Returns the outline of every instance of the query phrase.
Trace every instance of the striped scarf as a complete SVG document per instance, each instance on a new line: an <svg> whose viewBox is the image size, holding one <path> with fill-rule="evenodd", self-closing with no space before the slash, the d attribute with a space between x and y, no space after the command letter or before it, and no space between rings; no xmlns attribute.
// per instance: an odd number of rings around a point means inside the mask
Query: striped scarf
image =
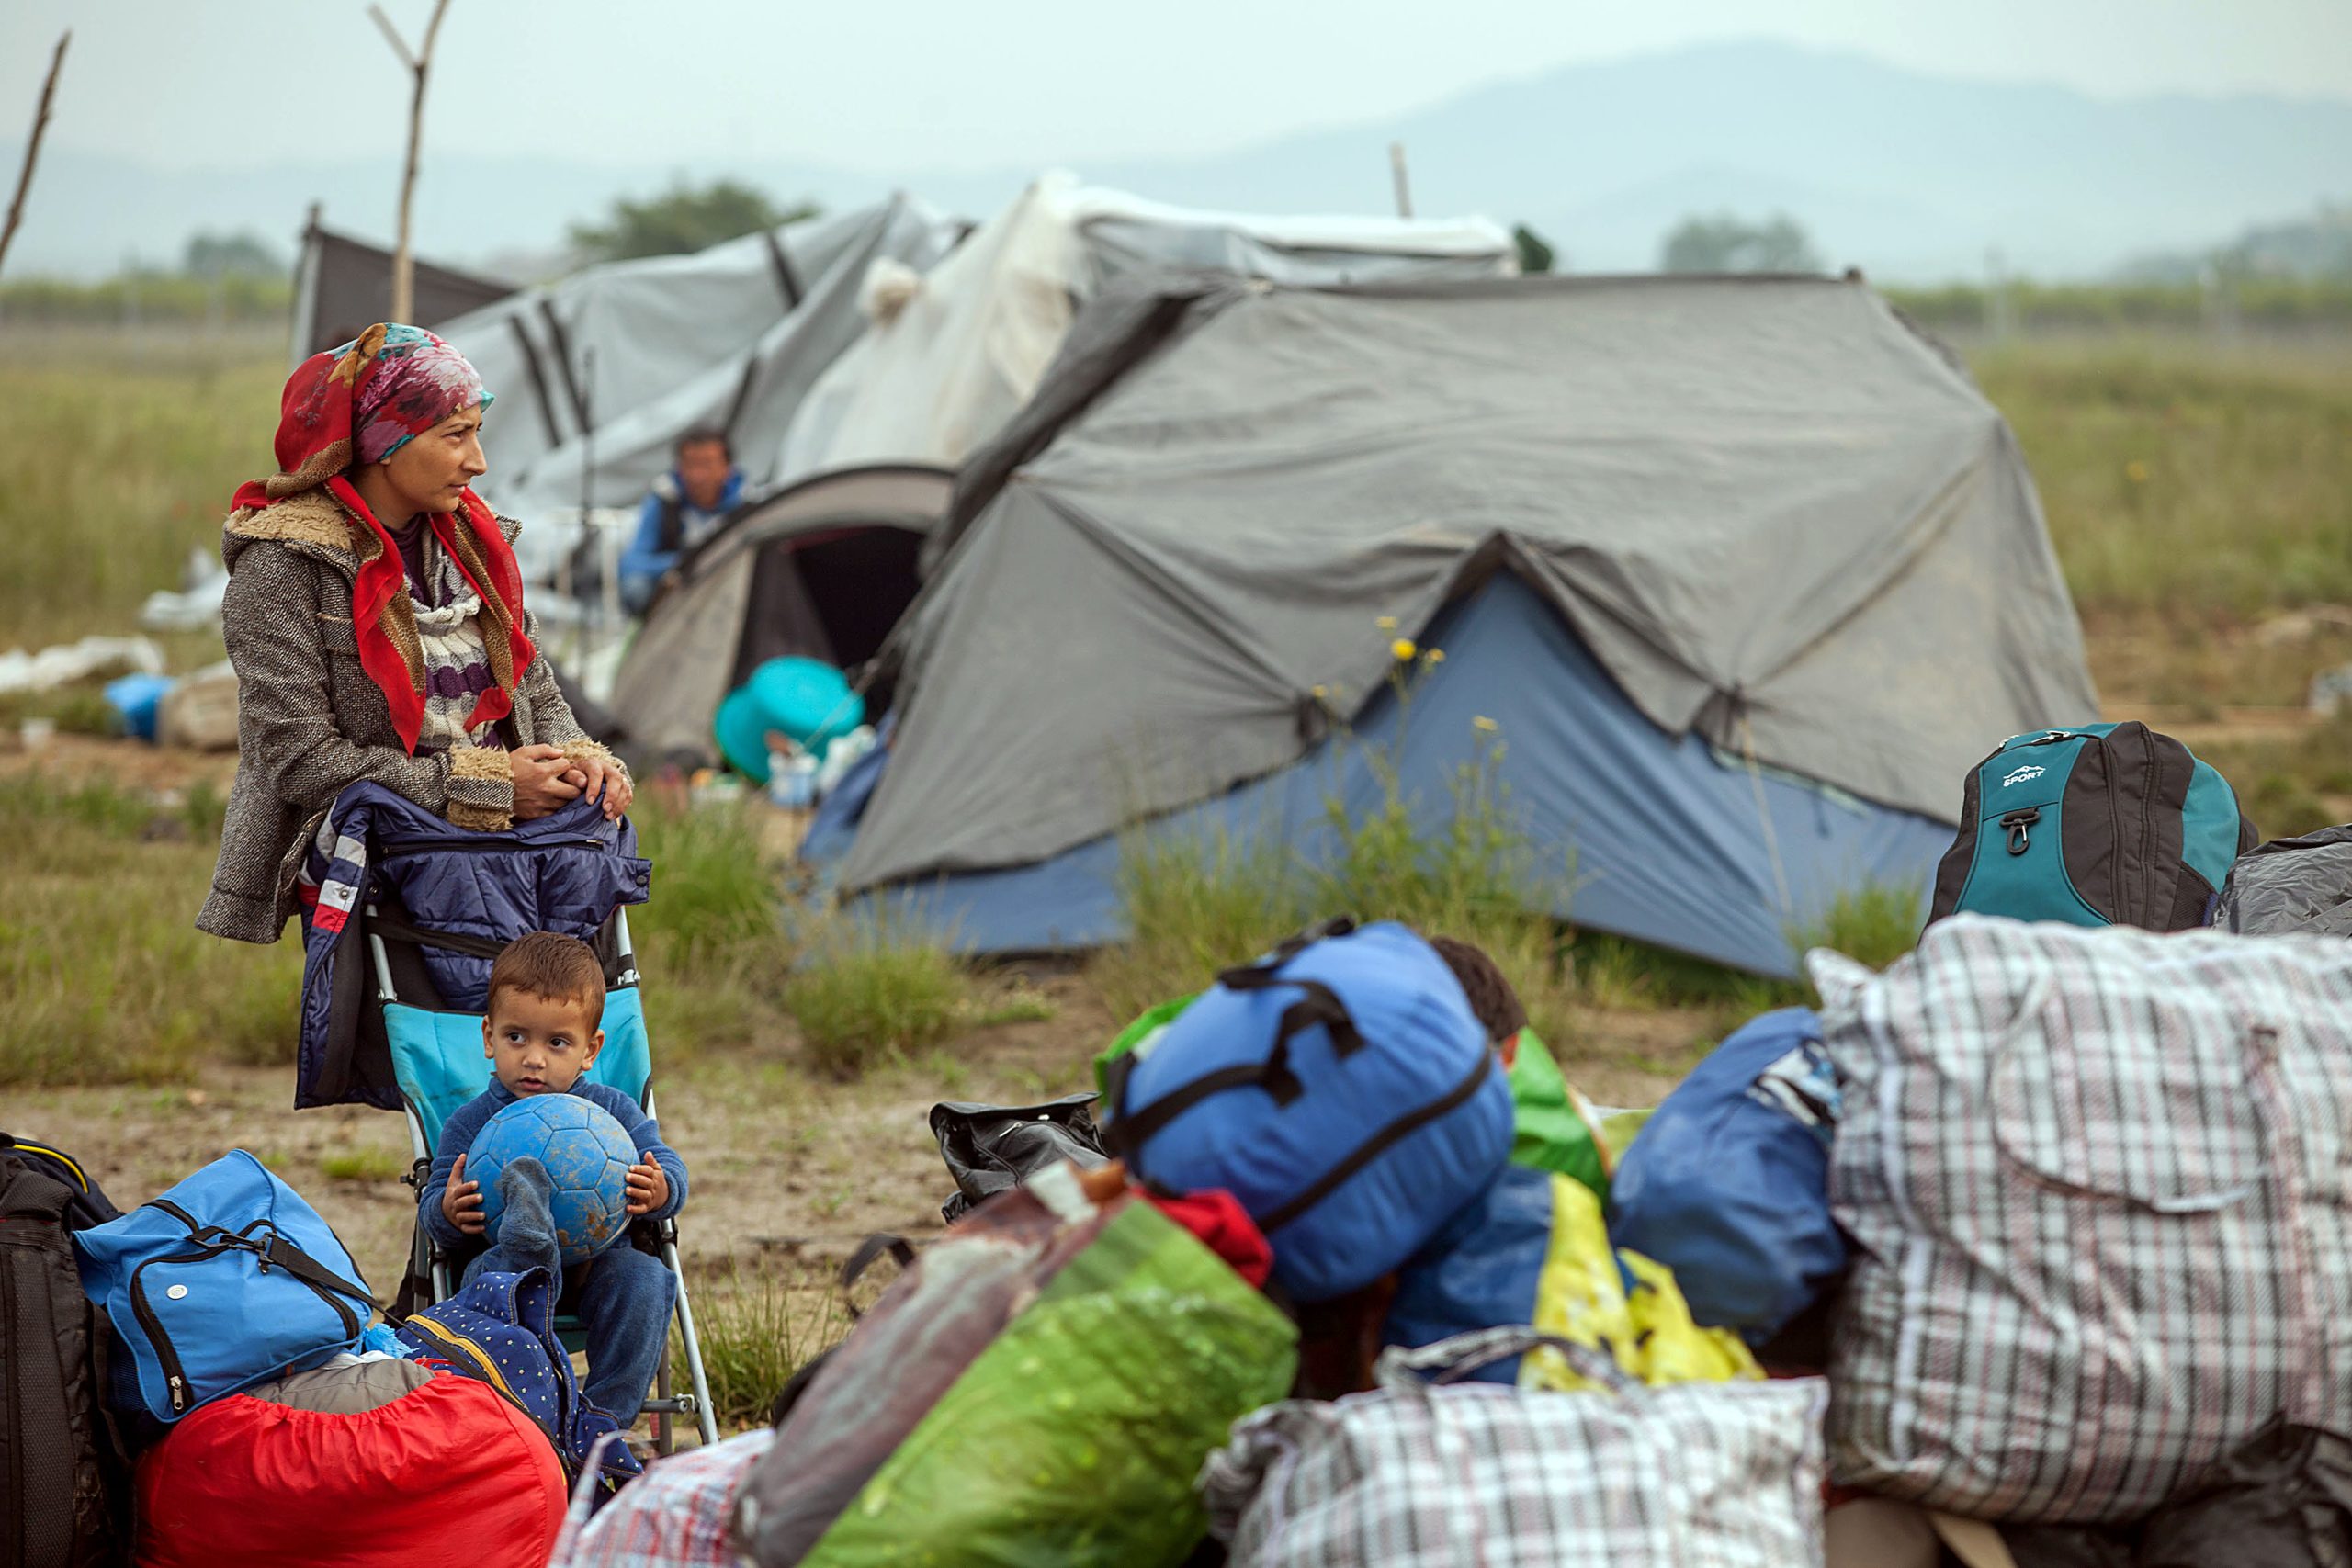
<svg viewBox="0 0 2352 1568"><path fill-rule="evenodd" d="M424 664L424 707L415 749L416 756L433 755L470 746L503 750L495 720L468 729L466 722L483 694L497 685L487 658L484 632L480 624L481 602L449 553L428 532L422 540L423 574L408 579L417 636Z"/></svg>

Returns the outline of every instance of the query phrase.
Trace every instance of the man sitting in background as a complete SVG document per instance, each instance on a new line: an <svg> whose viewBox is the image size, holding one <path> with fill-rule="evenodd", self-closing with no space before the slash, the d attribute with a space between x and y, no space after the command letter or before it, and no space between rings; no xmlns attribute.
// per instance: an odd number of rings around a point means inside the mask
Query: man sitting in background
<svg viewBox="0 0 2352 1568"><path fill-rule="evenodd" d="M655 479L644 502L637 535L619 562L622 604L632 614L643 614L663 580L675 569L682 555L708 537L740 500L743 476L732 463L727 434L714 427L696 427L686 432L677 442L675 468Z"/></svg>

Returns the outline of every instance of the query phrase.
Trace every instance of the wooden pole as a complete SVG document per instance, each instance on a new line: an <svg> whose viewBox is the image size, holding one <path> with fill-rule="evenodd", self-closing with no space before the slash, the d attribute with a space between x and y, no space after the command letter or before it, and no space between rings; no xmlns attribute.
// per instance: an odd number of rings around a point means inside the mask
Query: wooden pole
<svg viewBox="0 0 2352 1568"><path fill-rule="evenodd" d="M0 262L4 259L21 222L24 208L43 137L51 114L53 96L71 36L70 28L58 40L43 84L20 173L4 226L0 226Z"/></svg>
<svg viewBox="0 0 2352 1568"><path fill-rule="evenodd" d="M1410 220L1413 216L1404 144L1399 141L1391 143L1389 150L1396 202L1399 219Z"/></svg>
<svg viewBox="0 0 2352 1568"><path fill-rule="evenodd" d="M395 322L409 322L413 308L413 263L412 241L412 207L421 146L422 120L433 51L449 0L436 0L419 51L413 53L379 5L370 4L369 13L413 78L405 160L399 198L389 319Z"/></svg>

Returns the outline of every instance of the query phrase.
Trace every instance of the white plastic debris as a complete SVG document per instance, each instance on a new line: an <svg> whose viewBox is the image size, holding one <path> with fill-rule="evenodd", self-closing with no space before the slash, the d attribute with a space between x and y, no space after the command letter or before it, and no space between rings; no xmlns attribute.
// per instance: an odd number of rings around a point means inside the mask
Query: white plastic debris
<svg viewBox="0 0 2352 1568"><path fill-rule="evenodd" d="M100 675L130 673L160 674L165 669L163 651L151 638L91 636L73 644L58 645L30 654L19 648L0 655L0 693L39 692Z"/></svg>

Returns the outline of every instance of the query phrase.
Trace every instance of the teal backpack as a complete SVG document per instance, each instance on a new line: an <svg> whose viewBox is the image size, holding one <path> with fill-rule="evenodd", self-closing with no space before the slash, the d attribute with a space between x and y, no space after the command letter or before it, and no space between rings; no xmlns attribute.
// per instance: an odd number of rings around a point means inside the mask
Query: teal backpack
<svg viewBox="0 0 2352 1568"><path fill-rule="evenodd" d="M2227 780L2178 742L2136 721L2029 733L2006 740L1966 779L1961 831L1939 867L1930 921L1962 911L2086 926L2120 925L2168 931L2209 924L2215 897L2236 858L2259 841Z"/></svg>

